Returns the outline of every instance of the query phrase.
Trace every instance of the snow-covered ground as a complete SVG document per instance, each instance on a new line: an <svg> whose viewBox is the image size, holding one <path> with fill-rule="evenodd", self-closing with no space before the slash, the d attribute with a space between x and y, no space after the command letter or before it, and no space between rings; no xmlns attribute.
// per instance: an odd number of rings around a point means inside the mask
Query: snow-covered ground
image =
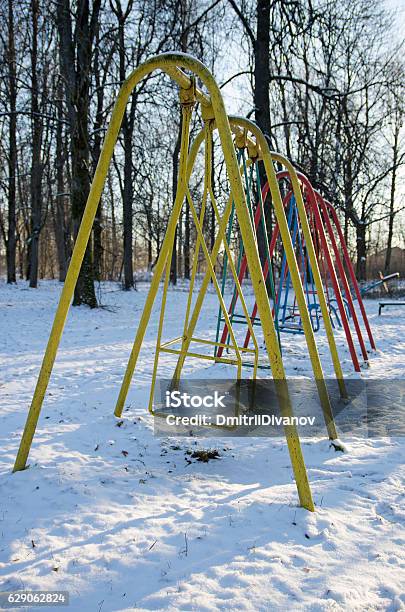
<svg viewBox="0 0 405 612"><path fill-rule="evenodd" d="M317 512L313 513L300 509L284 439L247 438L205 439L182 438L161 440L153 436L153 423L146 407L160 303L155 308L122 420L113 418L114 405L146 294L146 285L126 294L110 283L102 286L102 301L106 308L90 311L84 308L71 309L30 456L30 469L17 473L11 471L60 290L58 283L42 282L39 290L28 290L23 282L12 288L0 282L0 590L69 590L71 610L79 612L129 610L314 610L405 610L405 512L404 477L405 439L344 439L348 453L335 452L326 440L304 440L303 448ZM405 309L393 308L377 317L378 303L370 300L365 303L379 348L364 376L403 378L405 374ZM285 363L289 376L311 376L304 338L283 335ZM169 294L167 316L169 336L181 334L181 311L188 294L180 289ZM214 294L207 297L202 326L204 337L214 338L217 308ZM221 457L204 464L186 454L197 448L216 448ZM316 334L325 374L333 375L323 331ZM352 369L342 332L336 333L344 372L351 377ZM185 372L214 377L220 365L202 371L202 362L187 361ZM162 355L160 375L173 373L174 356Z"/></svg>

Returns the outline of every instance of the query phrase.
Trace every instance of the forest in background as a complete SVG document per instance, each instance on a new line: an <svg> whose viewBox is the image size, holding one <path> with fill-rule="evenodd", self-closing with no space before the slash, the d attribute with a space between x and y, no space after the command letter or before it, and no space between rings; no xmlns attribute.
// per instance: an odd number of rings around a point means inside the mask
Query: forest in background
<svg viewBox="0 0 405 612"><path fill-rule="evenodd" d="M405 243L404 200L405 154L403 90L404 76L403 47L395 33L396 16L372 0L45 0L1 0L0 15L0 272L10 283L26 278L33 289L41 278L57 278L63 282L116 94L121 84L134 68L154 54L175 49L195 55L209 67L220 84L228 110L254 119L266 135L272 148L288 156L338 209L359 280L367 279L367 257L384 249L384 270L390 273L392 248ZM124 289L134 288L137 276L152 272L163 240L176 188L180 137L180 110L177 85L157 72L140 84L129 100L73 303L97 306L94 280L120 280ZM185 203L177 233L171 281L189 277L196 235ZM215 157L218 173L214 189L219 195L226 189L221 178L221 157L217 146ZM215 218L211 213L203 226L209 241L215 233ZM196 116L191 130L195 135L202 125Z"/></svg>

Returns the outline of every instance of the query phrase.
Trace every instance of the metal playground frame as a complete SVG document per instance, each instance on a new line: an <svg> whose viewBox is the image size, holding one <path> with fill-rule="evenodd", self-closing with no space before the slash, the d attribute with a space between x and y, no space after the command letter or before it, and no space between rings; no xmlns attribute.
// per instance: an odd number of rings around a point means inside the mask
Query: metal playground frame
<svg viewBox="0 0 405 612"><path fill-rule="evenodd" d="M253 359L253 378L257 373L259 348L250 314L243 296L241 283L226 234L230 217L237 221L263 335L268 362L275 383L279 406L283 415L292 415L293 409L286 385L287 381L279 339L267 290L258 247L253 211L248 203L249 191L243 181L243 164L261 164L266 174L269 192L291 280L329 438L337 438L331 405L318 352L304 289L274 163L278 163L288 175L296 204L300 227L310 263L340 394L346 398L347 393L319 268L300 177L289 160L277 153L271 153L264 135L253 122L237 117L228 117L219 88L211 73L199 60L183 53L166 53L151 58L135 70L122 85L114 106L59 302L14 466L14 472L25 468L83 258L91 234L93 223L121 126L124 111L130 94L142 79L156 70L163 71L178 84L182 116L182 127L177 192L142 314L137 329L114 412L117 417L121 416L158 291L163 281L163 291L153 368L149 410L153 413L153 390L156 380L159 356L163 352L178 356L173 376L174 382L179 381L186 358L195 357L235 365L237 379L241 379L246 353ZM185 199L187 199L197 235L197 241L182 336L164 341L162 336L171 260L176 229ZM254 348L239 346L215 271L220 249L224 249ZM226 340L219 342L195 337L195 331L207 289L212 281L227 329ZM284 430L301 507L314 511L314 505L298 433L294 426L289 425ZM221 213L211 186L213 130L217 130L225 164L229 189L229 199ZM189 186L198 152L204 146L204 181L203 194L199 208L194 201ZM212 250L207 246L202 228L209 201L212 205L216 219L217 233ZM190 121L199 103L204 127L190 146ZM206 266L201 283L196 289L197 255L202 252ZM212 355L198 352L194 345L204 345L213 348ZM207 93L196 86L196 76L201 81ZM193 305L193 289L197 293Z"/></svg>

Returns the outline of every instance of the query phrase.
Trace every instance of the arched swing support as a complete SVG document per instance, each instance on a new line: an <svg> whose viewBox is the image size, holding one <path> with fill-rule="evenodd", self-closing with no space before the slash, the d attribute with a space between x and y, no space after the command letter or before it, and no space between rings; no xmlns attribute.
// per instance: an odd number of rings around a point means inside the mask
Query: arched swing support
<svg viewBox="0 0 405 612"><path fill-rule="evenodd" d="M354 368L356 372L360 372L360 367L349 324L347 315L342 296L332 257L326 237L324 222L326 223L326 219L322 220L315 192L310 182L304 174L297 172L296 175L306 192L306 199L308 210L307 218L312 214L314 222L314 229L318 238L320 252L317 259L320 259L320 254L325 257L332 284L333 289L337 302L341 319L346 337ZM359 338L364 360L367 362L368 358L360 332ZM324 311L322 311L325 327L329 321L331 325L331 320L328 307L328 321L325 321ZM289 178L289 172L281 173L281 178ZM329 238L333 241L333 237L328 230ZM320 302L322 307L321 299L317 296ZM317 285L316 289L319 290Z"/></svg>
<svg viewBox="0 0 405 612"><path fill-rule="evenodd" d="M333 313L338 323L344 327L355 370L359 372L360 368L355 352L348 321L349 316L353 319L356 332L365 366L369 365L368 355L345 269L345 264L353 285L356 299L360 292L336 212L335 208L314 189L305 175L297 170L297 176L305 193L307 210L307 217L312 219L313 225L312 230L317 236L317 241L330 265L333 253L345 298L340 292L336 271L333 266L329 268L333 287L336 295L335 299L341 318L336 311L329 301L328 307ZM290 207L290 201L294 193L290 190L285 197L283 203L288 212L287 216L291 234L295 233L292 226L296 227L297 220L294 209ZM269 261L273 255L279 232L278 224L276 223L270 244L270 252L263 269L265 280L269 269ZM369 338L372 349L376 349L363 303L359 301L360 309ZM280 286L287 279L289 285L288 267L284 253L280 279ZM275 319L280 308L285 310L287 295L284 296L284 304L281 308L281 292L279 287L276 300ZM289 171L282 171L277 173L277 180L289 179ZM255 228L257 228L262 214L258 206L255 215ZM266 200L269 188L267 182L262 191L262 200ZM246 261L244 257L241 264L241 275L245 275L246 267ZM255 323L257 314L257 306L255 305L250 319ZM243 347L249 346L250 333L248 329ZM342 252L342 257L338 246L337 237L339 238ZM316 302L313 309L317 313L319 306ZM332 248L331 253L326 238L330 241ZM285 329L281 318L281 330ZM311 315L311 304L307 304ZM314 298L316 293L312 287ZM336 237L332 222L337 233ZM311 274L311 286L313 284Z"/></svg>
<svg viewBox="0 0 405 612"><path fill-rule="evenodd" d="M261 322L266 349L272 371L278 401L282 415L289 416L293 414L284 367L262 271L258 249L242 183L231 131L240 132L241 127L254 135L258 148L260 148L279 217L280 231L284 236L290 259L290 269L296 280L296 291L300 298L303 318L309 329L310 323L303 292L270 153L264 136L254 124L238 118L229 121L220 91L211 73L199 60L183 53L166 53L150 59L136 69L122 85L113 110L75 244L66 278L57 309L14 466L14 472L25 468L70 305L117 139L128 99L133 90L141 80L155 70L161 70L167 74L179 85L183 122L177 192L158 260L155 267L144 309L141 316L116 406L115 416L121 415L129 387L162 278L166 271L166 284L169 258L173 245L176 228L184 200L188 195L188 180L199 145L194 143L189 152L189 128L191 115L196 102L200 103L205 121L215 122L219 135L230 187L230 199L222 218L210 259L214 262L224 238L232 200L235 208ZM294 425L285 426L285 434L301 506L313 511L314 506L298 433ZM174 378L179 378L212 272L208 268L192 313L190 307L186 319L185 330ZM310 361L318 363L319 359L312 333L309 345ZM183 67L201 80L209 95L196 88L196 81L183 72ZM330 410L328 429L330 437L336 437L332 413ZM318 369L317 383L326 390L322 369ZM198 231L201 248L203 244L202 232ZM193 217L198 230L198 218ZM343 385L343 376L338 372Z"/></svg>
<svg viewBox="0 0 405 612"><path fill-rule="evenodd" d="M260 149L272 198L276 218L291 275L292 284L296 295L298 307L301 317L310 357L319 392L322 396L322 406L326 409L328 393L323 390L324 378L304 292L289 229L279 188L277 175L273 163L277 162L282 165L289 174L292 190L296 201L301 226L308 251L308 255L314 277L314 281L319 297L321 312L325 322L325 327L329 348L340 393L342 398L348 398L342 369L331 323L316 255L298 177L294 167L290 161L279 153L270 152L267 142L262 132L254 123L247 119L239 117L230 117L230 121L236 123L240 130L249 131L256 139L257 145ZM247 257L247 265L252 274L249 262Z"/></svg>
<svg viewBox="0 0 405 612"><path fill-rule="evenodd" d="M198 215L190 190L186 188L186 197L197 233L196 247L193 259L193 264L182 336L162 342L162 336L173 246L166 256L166 270L155 353L154 365L149 400L149 411L155 415L153 408L154 392L156 382L159 356L161 352L170 353L179 356L173 380L173 387L178 385L185 357L192 357L237 366L237 380L242 379L243 353L254 354L253 378L256 378L259 350L253 328L250 323L248 309L237 276L236 270L225 234L225 228L233 208L233 200L231 195L221 218L212 186L212 151L213 147L212 134L214 127L214 117L208 112L203 110L204 127L191 146L186 170L187 184L192 173L198 152L203 142L205 151L204 174L204 184L201 209ZM230 357L217 358L216 356L190 350L190 343L223 348L221 344L205 338L194 337L195 328L207 290L210 281L213 285L220 305L219 307L230 329L230 341L223 345L235 354ZM222 290L219 285L214 268L221 243L225 246L230 266L249 329L252 335L253 349L238 346L231 321L226 311ZM202 229L209 198L212 205L218 226L218 234L212 252L209 252ZM203 253L207 269L200 288L195 306L191 309L200 249ZM115 413L119 417L122 411L121 402L127 391L123 384ZM126 369L132 368L131 358ZM139 340L135 339L134 347ZM180 348L175 347L180 343Z"/></svg>
<svg viewBox="0 0 405 612"><path fill-rule="evenodd" d="M282 200L275 171L266 139L260 129L252 122L244 118L230 116L229 121L239 141L238 148L242 146L241 139L246 141L246 147L250 146L250 155L254 157L259 155L263 161L271 191L276 215L281 236L291 272L292 280L297 297L298 306L301 314L311 362L323 412L325 422L330 439L336 439L337 435L330 401L310 319L300 275L286 219ZM179 357L175 377L179 378L198 318L209 281L208 271L205 276L198 296L188 332L185 336L182 348L182 353ZM342 371L332 331L332 338L330 342L331 352L334 351L333 359L340 392L342 397L346 398L347 394ZM250 265L244 238L241 230L248 268L251 272L252 284L254 289L254 278L257 274L257 270L252 271ZM275 328L270 305L267 294L267 289L263 287L268 308L271 318L271 329L273 335ZM219 235L211 255L215 259L218 254L221 241ZM223 216L222 232L225 233L226 224L229 217L230 209ZM277 351L278 361L282 359L278 342L276 347L273 343L273 350ZM260 268L260 281L262 287L264 282L263 272ZM254 220L250 216L251 228L252 234ZM257 140L254 141L248 137L248 132ZM262 323L263 332L266 339L266 329ZM307 237L311 241L309 226ZM273 377L277 378L272 367ZM261 268L260 257L257 262ZM302 208L305 216L305 209L302 203ZM231 324L226 320L226 327ZM260 308L258 303L259 316L260 320ZM256 255L259 256L256 245ZM290 169L294 171L291 164ZM247 213L250 214L247 206Z"/></svg>

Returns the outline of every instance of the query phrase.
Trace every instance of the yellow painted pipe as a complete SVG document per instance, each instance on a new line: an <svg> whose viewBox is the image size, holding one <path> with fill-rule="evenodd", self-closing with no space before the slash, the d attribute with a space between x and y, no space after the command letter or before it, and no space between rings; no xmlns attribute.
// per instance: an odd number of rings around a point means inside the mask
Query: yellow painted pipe
<svg viewBox="0 0 405 612"><path fill-rule="evenodd" d="M231 116L229 119L234 132L240 136L240 130L248 131L255 137L256 142L252 141L247 134L243 134L249 145L257 149L264 164L269 183L274 208L289 267L291 266L291 279L296 296L308 349L324 417L325 422L330 439L337 439L337 434L332 409L316 344L300 275L280 193L275 171L271 159L271 154L263 134L259 128L252 122L244 118ZM205 278L200 289L201 294L197 300L195 307L194 325L196 324L208 284L209 279ZM183 351L178 360L175 374L175 378L180 377L180 373L183 366L187 349L187 337L194 332L192 326L183 343ZM341 389L345 390L341 368L335 344L334 363L337 369L338 382ZM333 332L332 336L331 353L334 343ZM312 242L310 231L307 237ZM291 164L292 172L295 172ZM297 194L297 200L301 194ZM273 377L277 377L273 371ZM320 288L323 294L323 287Z"/></svg>
<svg viewBox="0 0 405 612"><path fill-rule="evenodd" d="M204 183L203 192L200 215L200 223L203 224L205 216L209 186L208 182L210 178L212 149L212 134L210 125L213 121L207 121L205 124L203 129L199 134L204 136L205 145L204 168ZM199 236L197 236L193 261L192 271L190 280L189 291L184 324L183 335L185 334L188 323L191 308L193 293L198 266L200 247L200 241Z"/></svg>
<svg viewBox="0 0 405 612"><path fill-rule="evenodd" d="M243 242L252 279L252 283L264 332L266 347L275 380L282 382L277 387L279 401L282 411L289 414L292 412L289 396L285 392L285 374L272 317L271 309L266 290L257 247L249 214L244 197L244 193L228 121L220 92L213 78L206 69L202 70L194 65L193 69L210 92L213 112L219 133L232 193L239 222ZM304 461L297 431L293 428L286 431L286 436L301 505L312 511L314 508ZM144 331L138 329L138 333L131 353L117 405L115 414L119 415L123 405L133 373L143 337ZM200 143L194 143L190 153L190 160L196 155ZM217 240L212 253L212 258L219 249L221 239ZM195 319L190 321L189 329L194 329L198 317L199 311ZM207 286L209 281L209 271L203 278ZM202 307L197 298L197 310ZM194 162L190 161L190 173Z"/></svg>
<svg viewBox="0 0 405 612"><path fill-rule="evenodd" d="M313 275L327 337L334 368L340 391L342 398L347 398L347 392L333 331L328 308L324 291L316 254L313 242L300 186L296 172L290 161L280 154L272 152L271 155L272 159L280 163L288 170L291 180L293 191L296 201L301 225Z"/></svg>
<svg viewBox="0 0 405 612"><path fill-rule="evenodd" d="M326 426L330 439L336 439L337 435L330 400L316 343L294 250L276 175L272 160L277 156L277 161L286 159L277 154L270 153L267 142L261 130L251 121L244 118L231 116L230 121L232 125L249 131L256 138L256 146L260 147L261 157L264 164L276 217L291 276L292 283L297 301L312 366L317 386ZM300 217L303 227L306 225L305 238L308 243L308 251L311 251L311 263L319 271L301 193L294 181L293 185L297 202L301 203L304 210L304 216L299 205ZM342 372L332 331L332 339L328 338L339 384L344 384ZM293 166L286 160L291 175L296 175ZM318 283L317 287L324 298L323 287Z"/></svg>
<svg viewBox="0 0 405 612"><path fill-rule="evenodd" d="M185 89L190 89L192 81L178 69L179 65L195 73L207 88L211 97L202 96L201 102L207 106L211 102L219 134L246 255L264 334L271 367L277 382L277 392L282 413L291 413L291 406L288 394L285 390L285 375L280 353L252 226L246 203L231 135L230 127L219 88L210 72L202 63L188 55L176 53L167 53L152 58L137 68L123 84L114 107L84 213L56 314L16 460L14 470L20 470L25 467L46 390L85 251L122 121L124 111L130 94L140 80L155 69L161 69L169 73ZM155 271L145 308L138 328L138 332L126 373L121 400L125 398L149 319L172 240L171 232L168 231L162 245L163 255L159 269ZM286 428L286 436L301 505L313 512L314 507L299 439L295 428ZM172 210L172 227L175 231L179 211ZM197 87L196 95L199 99L200 94Z"/></svg>
<svg viewBox="0 0 405 612"><path fill-rule="evenodd" d="M180 146L178 177L178 182L174 206L174 210L181 210L187 189L187 173L189 146L190 124L192 116L193 104L182 105L182 128ZM153 413L153 402L161 341L167 297L170 276L170 272L175 233L175 228L178 222L178 219L171 218L172 227L170 233L172 237L170 248L166 255L166 270L160 311L155 353L151 383L148 410Z"/></svg>
<svg viewBox="0 0 405 612"><path fill-rule="evenodd" d="M162 69L169 73L179 85L188 89L192 86L191 79L180 70L178 66L182 65L192 70L192 66L196 63L209 73L207 69L199 62L193 58L176 53L168 53L153 57L137 68L122 85L112 112L111 119L106 134L77 237L47 345L27 419L14 466L14 472L25 468L46 391L69 309L92 228L94 219L101 196L113 152L121 126L123 116L129 96L138 83L151 72L157 69ZM209 100L197 87L196 96L202 103L209 104Z"/></svg>

